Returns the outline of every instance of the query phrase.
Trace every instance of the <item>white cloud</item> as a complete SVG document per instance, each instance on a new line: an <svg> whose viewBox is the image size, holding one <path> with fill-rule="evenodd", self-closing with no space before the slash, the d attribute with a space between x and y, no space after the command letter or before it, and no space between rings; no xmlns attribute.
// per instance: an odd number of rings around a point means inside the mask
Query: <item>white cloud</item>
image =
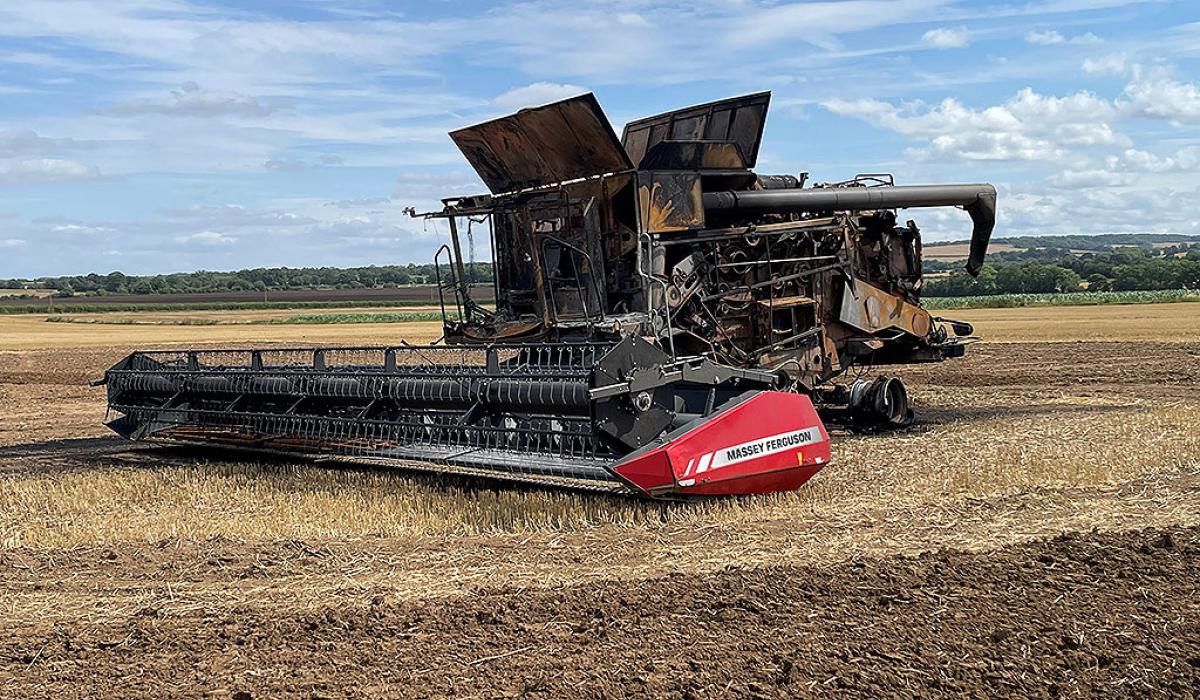
<svg viewBox="0 0 1200 700"><path fill-rule="evenodd" d="M1128 138L1113 129L1109 122L1118 115L1113 103L1086 91L1064 97L1045 96L1026 88L1002 104L978 110L966 106L954 98L948 98L933 107L917 102L899 106L873 99L825 101L822 105L837 114L856 117L926 143L910 152L914 156L938 160L1053 160L1063 157L1067 147L1129 144Z"/></svg>
<svg viewBox="0 0 1200 700"><path fill-rule="evenodd" d="M626 26L637 27L647 27L651 25L642 15L635 13L618 13L616 17L618 23Z"/></svg>
<svg viewBox="0 0 1200 700"><path fill-rule="evenodd" d="M5 158L40 155L66 150L81 148L84 144L69 138L53 138L41 136L35 131L26 129L0 131L0 158Z"/></svg>
<svg viewBox="0 0 1200 700"><path fill-rule="evenodd" d="M344 159L336 154L323 154L313 161L309 161L297 158L271 158L261 164L264 169L274 172L294 172L316 167L343 165Z"/></svg>
<svg viewBox="0 0 1200 700"><path fill-rule="evenodd" d="M1196 188L1137 187L1135 178L1124 179L1121 184L1109 184L1103 179L1089 181L1087 174L1076 174L1062 186L1053 183L1049 189L1041 182L1025 183L1002 193L997 230L1012 235L1023 233L1038 234L1158 232L1171 233L1198 233L1200 228L1194 215L1186 210L1186 203L1198 195Z"/></svg>
<svg viewBox="0 0 1200 700"><path fill-rule="evenodd" d="M1112 187L1127 184L1133 179L1129 174L1106 168L1080 170L1068 169L1047 178L1046 182L1052 186L1065 189L1088 188L1094 188L1099 186Z"/></svg>
<svg viewBox="0 0 1200 700"><path fill-rule="evenodd" d="M307 162L299 159L287 158L273 158L263 162L263 168L269 171L276 172L294 172L306 169L311 165Z"/></svg>
<svg viewBox="0 0 1200 700"><path fill-rule="evenodd" d="M238 241L237 237L231 236L213 231L205 231L182 237L179 240L184 243L193 243L198 245L215 247L232 245Z"/></svg>
<svg viewBox="0 0 1200 700"><path fill-rule="evenodd" d="M1089 45L1103 43L1101 38L1090 32L1068 38L1056 30L1039 31L1034 29L1026 34L1025 41L1030 44L1046 46L1065 44Z"/></svg>
<svg viewBox="0 0 1200 700"><path fill-rule="evenodd" d="M192 226L201 225L208 228L261 227L291 227L308 225L317 223L316 219L290 212L274 210L253 209L238 205L202 206L197 205L188 207L167 209L163 213L172 220L188 222Z"/></svg>
<svg viewBox="0 0 1200 700"><path fill-rule="evenodd" d="M1128 60L1126 56L1122 54L1112 54L1105 56L1085 59L1082 64L1082 68L1085 73L1092 75L1123 75L1127 73L1128 69Z"/></svg>
<svg viewBox="0 0 1200 700"><path fill-rule="evenodd" d="M120 102L114 105L111 110L119 114L156 114L173 116L206 118L230 115L260 117L269 115L285 106L285 102L278 100L265 100L231 92L204 91L196 82L184 82L180 89L172 91L166 99L155 99L145 98Z"/></svg>
<svg viewBox="0 0 1200 700"><path fill-rule="evenodd" d="M342 237L338 239L345 243L359 247L392 249L412 242L407 236L401 237L373 236L368 237Z"/></svg>
<svg viewBox="0 0 1200 700"><path fill-rule="evenodd" d="M393 200L389 197L366 197L364 198L358 198L338 200L327 202L325 206L335 207L341 209L351 209L367 207L376 207L388 204Z"/></svg>
<svg viewBox="0 0 1200 700"><path fill-rule="evenodd" d="M294 79L320 80L332 76L348 63L388 66L394 72L414 68L416 58L445 50L454 29L453 25L382 20L289 21L256 12L226 11L181 0L109 0L100 4L86 0L60 0L56 2L6 3L0 13L0 36L31 38L56 37L62 43L80 45L131 59L131 70L143 72L157 68L154 63L188 69L193 75L216 76L244 85L282 84Z"/></svg>
<svg viewBox="0 0 1200 700"><path fill-rule="evenodd" d="M0 163L0 185L19 185L96 179L101 177L100 172L94 167L71 160L52 158L41 158L38 159L14 160Z"/></svg>
<svg viewBox="0 0 1200 700"><path fill-rule="evenodd" d="M1195 172L1200 165L1200 146L1191 146L1179 150L1171 156L1161 156L1154 153L1132 148L1124 150L1120 156L1110 156L1106 163L1109 169L1143 173Z"/></svg>
<svg viewBox="0 0 1200 700"><path fill-rule="evenodd" d="M561 100L588 92L587 88L577 85L546 82L536 82L529 85L512 89L496 97L492 102L497 108L508 111L514 111L522 108L536 106Z"/></svg>
<svg viewBox="0 0 1200 700"><path fill-rule="evenodd" d="M729 15L719 19L712 27L713 31L725 35L731 43L743 46L761 46L779 41L792 41L797 37L816 46L831 50L840 48L839 34L914 21L930 21L935 20L939 9L951 4L948 0L848 0L844 2L795 3L763 6L743 3L731 3Z"/></svg>
<svg viewBox="0 0 1200 700"><path fill-rule="evenodd" d="M486 189L477 175L473 170L460 169L451 171L410 171L398 175L395 180L395 187L390 198L399 204L407 205L415 201L426 201L433 204L448 193L478 193Z"/></svg>
<svg viewBox="0 0 1200 700"><path fill-rule="evenodd" d="M1043 31L1038 31L1034 30L1026 34L1025 39L1028 43L1039 45L1052 45L1065 43L1066 39L1061 33L1055 30Z"/></svg>
<svg viewBox="0 0 1200 700"><path fill-rule="evenodd" d="M1141 116L1166 120L1178 124L1200 124L1200 87L1195 83L1187 83L1173 79L1165 67L1158 66L1147 69L1134 65L1132 78L1125 88L1125 93L1129 98L1127 106L1133 113Z"/></svg>
<svg viewBox="0 0 1200 700"><path fill-rule="evenodd" d="M965 27L947 28L942 27L929 30L922 35L922 40L925 44L940 49L963 48L969 45L969 32Z"/></svg>
<svg viewBox="0 0 1200 700"><path fill-rule="evenodd" d="M7 248L9 249L22 247L26 245L26 241L21 239L7 238L5 239L0 239L0 248Z"/></svg>
<svg viewBox="0 0 1200 700"><path fill-rule="evenodd" d="M53 224L50 229L53 233L79 235L104 235L114 233L115 229L107 226L87 224L76 222L65 222L63 223Z"/></svg>

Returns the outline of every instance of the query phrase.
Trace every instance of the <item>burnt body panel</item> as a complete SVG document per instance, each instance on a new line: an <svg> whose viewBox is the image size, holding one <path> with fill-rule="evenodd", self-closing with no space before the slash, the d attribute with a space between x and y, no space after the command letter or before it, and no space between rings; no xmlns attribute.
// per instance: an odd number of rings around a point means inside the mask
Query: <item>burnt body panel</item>
<svg viewBox="0 0 1200 700"><path fill-rule="evenodd" d="M506 193L600 174L624 171L633 167L594 96L589 93L541 107L523 110L515 114L452 132L450 136L493 193Z"/></svg>
<svg viewBox="0 0 1200 700"><path fill-rule="evenodd" d="M672 111L628 123L623 130L622 141L631 161L643 169L654 166L643 162L644 157L652 153L656 145L665 141L716 141L737 144L745 167L755 167L770 101L769 91L749 95L721 100Z"/></svg>

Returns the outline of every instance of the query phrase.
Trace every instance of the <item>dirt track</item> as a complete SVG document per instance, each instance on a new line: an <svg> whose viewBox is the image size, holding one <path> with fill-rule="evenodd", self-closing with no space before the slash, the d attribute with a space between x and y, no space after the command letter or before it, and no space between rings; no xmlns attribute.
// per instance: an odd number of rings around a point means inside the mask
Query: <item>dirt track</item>
<svg viewBox="0 0 1200 700"><path fill-rule="evenodd" d="M13 639L0 653L0 696L120 695L315 696L776 697L847 691L857 694L1181 695L1200 681L1200 576L1200 345L1192 335L1143 338L1162 315L1179 316L1176 331L1200 320L1200 304L1140 312L1089 310L1108 339L1068 343L1069 323L1038 325L1020 312L973 318L995 342L979 345L962 361L901 370L919 399L919 425L901 434L838 437L835 463L802 491L782 497L665 508L554 494L528 493L398 474L220 462L179 453L112 451L105 442L0 449L0 636ZM100 434L96 391L79 387L125 349L83 347L69 352L26 350L0 355L0 443Z"/></svg>

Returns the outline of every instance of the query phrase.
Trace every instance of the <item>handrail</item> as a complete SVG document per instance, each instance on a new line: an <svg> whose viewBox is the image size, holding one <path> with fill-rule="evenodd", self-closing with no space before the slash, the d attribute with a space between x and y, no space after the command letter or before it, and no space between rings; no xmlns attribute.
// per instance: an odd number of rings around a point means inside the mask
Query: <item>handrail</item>
<svg viewBox="0 0 1200 700"><path fill-rule="evenodd" d="M437 285L443 325L447 323L446 305L444 299L444 292L446 287L443 283L441 273L441 264L440 259L444 251L451 260L449 264L451 275L454 276L453 261L453 253L447 244L443 244L434 255L435 274L437 281ZM464 319L460 294L456 281L454 287L456 310L460 324Z"/></svg>
<svg viewBox="0 0 1200 700"><path fill-rule="evenodd" d="M637 272L639 276L661 286L663 291L663 306L667 329L667 335L670 354L673 360L677 358L674 343L674 331L670 311L670 305L668 299L669 286L666 281L642 269L643 265L638 265ZM640 233L638 246L640 252L641 239L646 238L646 249L647 255L641 259L648 265L652 264L653 254L653 240L649 233ZM648 317L653 317L654 313L653 296L647 288L646 299Z"/></svg>
<svg viewBox="0 0 1200 700"><path fill-rule="evenodd" d="M556 236L545 234L542 239L540 252L543 270L547 269L546 260L547 243L554 243L579 255L586 261L588 269L591 273L591 287L595 294L596 301L599 306L597 319L602 321L604 317L603 304L603 298L599 287L596 282L596 268L590 255L582 249ZM585 318L591 323L592 318L584 291L584 286L581 278L579 264L573 264L576 287L584 313ZM547 292L551 303L551 308L557 323L558 319L558 312L553 293L553 279L548 277L546 281L548 286Z"/></svg>

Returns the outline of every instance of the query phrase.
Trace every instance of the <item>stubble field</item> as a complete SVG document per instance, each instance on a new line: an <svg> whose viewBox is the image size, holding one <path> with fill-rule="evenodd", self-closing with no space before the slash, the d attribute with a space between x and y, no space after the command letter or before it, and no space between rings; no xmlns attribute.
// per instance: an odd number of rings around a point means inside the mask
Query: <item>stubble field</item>
<svg viewBox="0 0 1200 700"><path fill-rule="evenodd" d="M862 695L964 693L1141 695L1181 692L1200 680L1200 304L960 311L986 339L959 362L897 369L917 398L918 423L900 434L835 436L835 462L801 491L786 495L667 506L385 471L235 460L174 450L127 449L103 438L103 395L85 383L133 347L220 343L369 344L432 341L438 324L107 326L43 323L35 317L0 317L0 592L0 695L428 696L789 697L841 690Z"/></svg>

